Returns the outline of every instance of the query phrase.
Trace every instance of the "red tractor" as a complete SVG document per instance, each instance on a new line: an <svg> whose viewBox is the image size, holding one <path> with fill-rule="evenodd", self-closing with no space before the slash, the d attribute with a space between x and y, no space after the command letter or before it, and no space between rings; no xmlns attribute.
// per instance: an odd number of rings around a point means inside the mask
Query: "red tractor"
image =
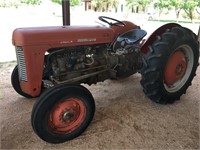
<svg viewBox="0 0 200 150"><path fill-rule="evenodd" d="M79 136L88 126L93 118L95 111L95 103L92 94L84 87L79 84L83 83L91 85L98 82L102 82L107 79L119 79L128 77L140 71L142 77L141 82L144 93L153 101L157 103L164 104L172 103L180 98L191 84L198 65L199 51L199 37L190 30L175 23L166 24L159 28L145 40L143 38L146 34L145 30L140 29L140 27L129 21L121 21L103 16L98 17L102 22L107 23L109 27L101 25L93 26L68 26L19 28L13 31L13 43L16 48L17 61L17 65L14 69L11 77L12 85L16 92L25 97L29 98L38 97L32 111L31 121L33 129L38 136L45 141L52 143L61 143Z"/></svg>

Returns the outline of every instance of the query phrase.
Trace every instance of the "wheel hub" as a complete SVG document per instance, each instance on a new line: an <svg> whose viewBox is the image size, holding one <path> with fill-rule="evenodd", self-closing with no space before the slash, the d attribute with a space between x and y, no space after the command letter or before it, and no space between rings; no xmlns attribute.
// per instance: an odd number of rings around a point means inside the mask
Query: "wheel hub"
<svg viewBox="0 0 200 150"><path fill-rule="evenodd" d="M48 121L48 125L49 129L56 133L63 134L67 134L65 133L71 132L81 125L80 124L84 121L86 114L86 110L85 105L80 99L74 98L69 98L64 100L63 100L58 103L54 106L50 112Z"/></svg>
<svg viewBox="0 0 200 150"><path fill-rule="evenodd" d="M176 52L172 54L168 60L168 61L165 68L164 76L164 80L165 84L169 85L168 86L172 85L182 78L185 74L187 67L187 62L184 54L181 50L177 50Z"/></svg>
<svg viewBox="0 0 200 150"><path fill-rule="evenodd" d="M176 69L176 73L177 75L181 75L181 74L183 71L183 66L180 64L179 64Z"/></svg>
<svg viewBox="0 0 200 150"><path fill-rule="evenodd" d="M66 110L63 114L62 116L62 120L68 122L72 121L74 116L74 114L73 110Z"/></svg>

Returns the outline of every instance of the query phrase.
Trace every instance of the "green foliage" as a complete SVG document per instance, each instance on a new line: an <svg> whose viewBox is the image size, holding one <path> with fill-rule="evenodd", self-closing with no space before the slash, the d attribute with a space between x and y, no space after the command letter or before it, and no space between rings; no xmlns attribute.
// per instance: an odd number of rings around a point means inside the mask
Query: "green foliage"
<svg viewBox="0 0 200 150"><path fill-rule="evenodd" d="M8 1L4 0L2 1L0 1L0 7L12 7L19 8L17 7L21 4L17 1L19 0L8 0L10 1L6 0Z"/></svg>
<svg viewBox="0 0 200 150"><path fill-rule="evenodd" d="M70 0L70 6L75 6L80 4L81 0ZM62 0L50 0L53 2L58 4L62 4Z"/></svg>
<svg viewBox="0 0 200 150"><path fill-rule="evenodd" d="M106 0L93 0L92 3L92 5L95 9L95 11L106 11Z"/></svg>
<svg viewBox="0 0 200 150"><path fill-rule="evenodd" d="M93 8L94 7L96 11L103 11L103 12L111 10L113 8L117 9L118 3L119 5L119 0L93 0L92 3Z"/></svg>
<svg viewBox="0 0 200 150"><path fill-rule="evenodd" d="M126 5L130 10L131 8L131 11L135 13L136 12L137 12L138 5L136 0L126 0Z"/></svg>
<svg viewBox="0 0 200 150"><path fill-rule="evenodd" d="M183 1L181 0L170 0L169 6L170 5L176 9L174 10L181 10L183 7Z"/></svg>
<svg viewBox="0 0 200 150"><path fill-rule="evenodd" d="M160 1L156 1L154 4L154 8L162 9L165 8L170 8L171 7L170 2L171 1L165 0L158 0Z"/></svg>
<svg viewBox="0 0 200 150"><path fill-rule="evenodd" d="M190 0L186 0L183 5L183 9L192 22L194 21L192 20L196 18L195 15L196 17L195 12L196 8L198 5L198 1Z"/></svg>
<svg viewBox="0 0 200 150"><path fill-rule="evenodd" d="M81 1L79 0L70 0L70 5L73 6L79 5Z"/></svg>
<svg viewBox="0 0 200 150"><path fill-rule="evenodd" d="M0 3L0 7L6 7L7 5L5 1L1 1Z"/></svg>
<svg viewBox="0 0 200 150"><path fill-rule="evenodd" d="M183 9L186 10L194 10L196 6L197 7L198 6L198 2L196 1L190 0L186 0L183 5Z"/></svg>
<svg viewBox="0 0 200 150"><path fill-rule="evenodd" d="M50 0L53 2L58 4L62 4L62 0Z"/></svg>
<svg viewBox="0 0 200 150"><path fill-rule="evenodd" d="M186 14L183 16L186 18L190 18L191 21L193 21L193 19L197 18L197 16L195 12L197 11L198 4L199 6L200 4L200 0L184 0L184 3L183 0L159 0L154 3L154 8L159 9L159 16L163 11L163 9L169 9L174 8L176 14L177 22L181 11L182 10L184 10Z"/></svg>
<svg viewBox="0 0 200 150"><path fill-rule="evenodd" d="M40 5L41 4L41 0L20 0L20 2L28 5Z"/></svg>
<svg viewBox="0 0 200 150"><path fill-rule="evenodd" d="M139 6L140 8L141 6L142 12L146 12L147 7L150 3L150 0L137 0L137 2Z"/></svg>
<svg viewBox="0 0 200 150"><path fill-rule="evenodd" d="M169 0L159 0L154 3L154 8L159 10L159 16L160 16L165 8L170 9L172 8L171 4Z"/></svg>
<svg viewBox="0 0 200 150"><path fill-rule="evenodd" d="M169 23L173 23L177 20L165 20L167 19L164 20L160 19L162 20L157 21L159 20L150 20L154 22L160 22ZM179 21L179 23L189 23L190 24L192 22L185 20L183 21ZM193 22L196 24L200 24L200 21L195 21L197 22ZM187 16L186 15L186 17L187 17Z"/></svg>
<svg viewBox="0 0 200 150"><path fill-rule="evenodd" d="M145 11L146 13L146 10L149 5L151 1L152 0L126 0L126 6L127 4L128 8L132 10L132 12L137 12L138 13L140 11L144 13Z"/></svg>
<svg viewBox="0 0 200 150"><path fill-rule="evenodd" d="M183 1L181 0L170 0L170 3L173 8L174 6L174 8L176 15L176 21L178 21L180 13L183 7Z"/></svg>
<svg viewBox="0 0 200 150"><path fill-rule="evenodd" d="M108 1L107 5L108 5L112 8L117 8L118 4L119 4L119 0L108 0L107 3Z"/></svg>
<svg viewBox="0 0 200 150"><path fill-rule="evenodd" d="M199 8L200 6L200 0L197 0L198 6Z"/></svg>

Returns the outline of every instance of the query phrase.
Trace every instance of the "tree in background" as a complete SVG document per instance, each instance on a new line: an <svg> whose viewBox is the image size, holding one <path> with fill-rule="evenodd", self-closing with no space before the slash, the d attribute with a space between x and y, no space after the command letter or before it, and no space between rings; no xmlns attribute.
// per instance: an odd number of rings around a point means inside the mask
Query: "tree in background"
<svg viewBox="0 0 200 150"><path fill-rule="evenodd" d="M178 23L178 21L180 14L180 13L183 8L183 1L181 0L170 0L170 4L173 8L174 7L175 12L176 16L176 20Z"/></svg>
<svg viewBox="0 0 200 150"><path fill-rule="evenodd" d="M95 9L95 11L100 11L98 12L102 11L104 12L105 10L106 12L106 0L93 0L92 3L92 5Z"/></svg>
<svg viewBox="0 0 200 150"><path fill-rule="evenodd" d="M198 5L196 11L200 16L200 0L196 1L198 2Z"/></svg>
<svg viewBox="0 0 200 150"><path fill-rule="evenodd" d="M37 5L41 4L42 0L2 0L4 1L0 1L0 7L14 7L18 8L18 6L20 6L22 4L33 5Z"/></svg>
<svg viewBox="0 0 200 150"><path fill-rule="evenodd" d="M79 0L70 0L70 4L71 6L75 6L79 5L81 1Z"/></svg>
<svg viewBox="0 0 200 150"><path fill-rule="evenodd" d="M105 12L112 10L114 8L116 12L117 8L118 4L119 4L119 0L92 0L92 5L95 9L95 11L97 11L102 12L100 11Z"/></svg>
<svg viewBox="0 0 200 150"><path fill-rule="evenodd" d="M145 13L147 8L150 4L151 1L149 0L138 0L136 1L138 5L141 9L142 12Z"/></svg>
<svg viewBox="0 0 200 150"><path fill-rule="evenodd" d="M171 9L170 1L168 0L159 0L154 3L154 8L159 10L159 18L160 16L163 12L164 9Z"/></svg>
<svg viewBox="0 0 200 150"><path fill-rule="evenodd" d="M131 9L132 12L139 13L140 12L145 13L147 9L150 4L151 0L126 0L126 4L129 9Z"/></svg>
<svg viewBox="0 0 200 150"><path fill-rule="evenodd" d="M17 0L0 0L0 7L13 7L18 8L20 6L20 2Z"/></svg>
<svg viewBox="0 0 200 150"><path fill-rule="evenodd" d="M20 2L28 5L37 5L41 4L41 0L20 0Z"/></svg>
<svg viewBox="0 0 200 150"><path fill-rule="evenodd" d="M107 0L107 5L108 7L109 5L108 10L114 8L115 8L116 13L117 12L117 8L119 3L119 0Z"/></svg>
<svg viewBox="0 0 200 150"><path fill-rule="evenodd" d="M70 6L74 6L79 5L81 1L79 0L70 0ZM62 0L50 0L53 2L58 4L62 4Z"/></svg>
<svg viewBox="0 0 200 150"><path fill-rule="evenodd" d="M132 12L134 13L138 13L138 4L136 0L126 0L126 5L131 11Z"/></svg>
<svg viewBox="0 0 200 150"><path fill-rule="evenodd" d="M198 2L195 0L186 0L183 5L183 9L192 22L193 22L193 21L195 18L195 11L198 5Z"/></svg>

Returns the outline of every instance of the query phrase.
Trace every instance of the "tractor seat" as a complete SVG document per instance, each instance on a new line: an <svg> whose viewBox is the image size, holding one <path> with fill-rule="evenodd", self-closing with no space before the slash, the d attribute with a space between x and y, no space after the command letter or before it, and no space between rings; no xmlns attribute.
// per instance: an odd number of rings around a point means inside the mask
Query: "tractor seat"
<svg viewBox="0 0 200 150"><path fill-rule="evenodd" d="M147 33L145 30L139 29L134 29L132 30L131 30L121 35L117 38L117 42L123 42L121 41L128 43L126 44L131 44L136 42L142 39Z"/></svg>

